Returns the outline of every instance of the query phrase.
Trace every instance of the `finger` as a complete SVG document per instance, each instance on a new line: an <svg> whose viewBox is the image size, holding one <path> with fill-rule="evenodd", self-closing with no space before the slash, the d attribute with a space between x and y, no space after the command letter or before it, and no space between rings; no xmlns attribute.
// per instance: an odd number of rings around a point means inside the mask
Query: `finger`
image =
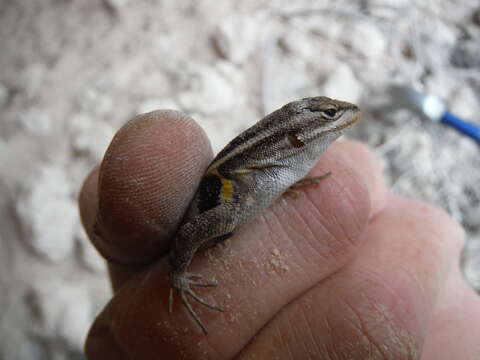
<svg viewBox="0 0 480 360"><path fill-rule="evenodd" d="M109 147L101 164L99 172L94 170L84 184L80 198L80 209L85 227L93 243L99 251L109 262L110 271L118 284L122 283L128 277L166 252L170 242L202 174L212 157L208 139L196 123L186 115L173 111L157 111L136 117L119 130Z"/></svg>
<svg viewBox="0 0 480 360"><path fill-rule="evenodd" d="M89 238L99 251L101 254L108 254L108 248L104 247L105 241L98 235L96 228L96 222L98 210L98 182L99 166L96 166L90 173L85 180L79 195L79 208L81 220L84 228ZM146 265L124 264L116 264L115 261L108 261L107 264L113 289L116 289L124 283L125 281L138 272L146 268Z"/></svg>
<svg viewBox="0 0 480 360"><path fill-rule="evenodd" d="M95 235L94 227L96 219L96 215L98 211L98 193L97 191L99 166L94 167L86 178L82 186L78 199L80 216L83 226L87 234L92 239Z"/></svg>
<svg viewBox="0 0 480 360"><path fill-rule="evenodd" d="M478 337L480 333L480 297L465 283L459 270L458 264L456 264L450 275L444 287L440 298L435 308L433 318L429 325L425 344L421 359L424 360L442 360L459 359L474 360L480 358L480 344Z"/></svg>
<svg viewBox="0 0 480 360"><path fill-rule="evenodd" d="M198 295L208 302L223 305L226 313L217 313L195 304L195 309L210 332L206 339L177 298L172 313L168 313L168 294L169 284L165 274L166 267L160 263L124 285L93 326L89 338L108 333L128 354L147 359L153 358L158 349L173 353L180 350L185 354L203 353L207 357L229 358L238 352L278 311L313 285L331 275L347 264L355 255L361 241L360 236L369 221L371 205L370 193L376 193L374 186L385 186L380 181L368 185L363 182L381 178L379 174L361 176L356 172L368 169L380 171L378 167L361 161L376 161L373 157L362 153L365 149L350 143L343 143L330 149L312 172L312 177L329 171L333 174L322 181L317 188L305 188L297 200L282 198L240 231L230 240L206 252L198 253L188 271L202 274L206 280L215 279L221 284L218 288L198 289ZM86 344L92 355L102 347L93 340ZM356 150L353 154L341 147L346 146ZM358 160L343 161L347 156ZM384 204L378 203L375 208L383 208ZM378 193L384 193L385 189L378 189ZM144 334L150 334L146 340Z"/></svg>
<svg viewBox="0 0 480 360"><path fill-rule="evenodd" d="M332 160L341 163L344 173L338 175L351 177L356 180L366 187L370 201L370 217L372 218L383 209L386 204L386 199L388 195L388 189L386 185L380 162L376 156L366 145L356 141L349 140L347 141L338 141L333 143L331 147Z"/></svg>
<svg viewBox="0 0 480 360"><path fill-rule="evenodd" d="M291 303L274 318L242 353L246 359L249 354L255 354L260 358L283 358L282 354L288 353L291 358L300 358L306 349L320 358L371 358L414 359L419 358L426 334L428 324L432 317L432 310L444 285L445 276L454 263L458 264L460 250L463 243L463 232L444 212L424 204L392 196L388 207L376 216L364 235L368 239L353 262Z"/></svg>

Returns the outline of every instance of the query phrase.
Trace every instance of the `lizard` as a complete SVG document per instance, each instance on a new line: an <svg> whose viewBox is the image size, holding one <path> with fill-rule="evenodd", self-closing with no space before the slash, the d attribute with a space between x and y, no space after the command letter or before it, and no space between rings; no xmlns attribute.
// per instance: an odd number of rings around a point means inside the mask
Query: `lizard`
<svg viewBox="0 0 480 360"><path fill-rule="evenodd" d="M266 116L254 125L237 136L220 151L207 168L188 208L173 242L168 255L170 288L169 303L169 310L171 314L174 292L179 295L183 304L204 333L209 333L189 301L189 298L213 310L224 311L220 306L206 302L193 291L192 287L208 287L217 285L216 281L204 281L201 275L189 273L187 269L197 250L214 245L232 236L238 228L252 219L282 194L307 185L316 184L331 173L315 177L305 177L331 143L342 135L342 130L356 122L360 117L360 110L356 105L322 96L304 98L291 102Z"/></svg>

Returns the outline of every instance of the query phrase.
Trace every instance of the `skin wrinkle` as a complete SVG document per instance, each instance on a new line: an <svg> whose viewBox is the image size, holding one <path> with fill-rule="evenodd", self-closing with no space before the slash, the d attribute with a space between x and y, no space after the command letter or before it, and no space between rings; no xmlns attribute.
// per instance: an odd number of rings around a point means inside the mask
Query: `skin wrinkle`
<svg viewBox="0 0 480 360"><path fill-rule="evenodd" d="M418 296L417 297L417 302L420 297L420 292L423 305L423 308L428 308L427 303L428 295L427 295L429 292L422 283L422 281L416 276L414 272L410 271L410 269L402 268L403 271L408 277L409 278L415 282ZM438 298L438 291L436 291L436 294L435 298ZM435 306L433 305L437 302L435 300L430 306Z"/></svg>
<svg viewBox="0 0 480 360"><path fill-rule="evenodd" d="M218 345L214 342L212 341L211 340L208 336L203 339L205 342L206 340L207 346L206 344L207 350L205 353L213 353L213 358L221 359L221 354L222 354L219 348L216 346L214 345Z"/></svg>
<svg viewBox="0 0 480 360"><path fill-rule="evenodd" d="M329 178L336 183L336 186L332 186L327 189L336 188L334 189L339 189L334 196L332 192L327 192L326 196L330 198L334 197L343 201L345 194L348 198L352 199L351 194L347 191L345 191L346 185L339 181L334 177L330 176ZM318 216L311 216L310 219L315 219L319 218L324 220L323 221L319 221L325 229L330 235L333 239L337 239L339 237L333 235L323 223L329 223L328 219L320 212L316 206L313 206ZM356 237L354 236L351 237L347 235L342 226L331 226L334 228L339 228L343 233L343 238L349 240L350 245L354 246L354 247L358 246L353 239ZM355 219L357 227L359 233L361 233L360 219ZM337 225L344 222L343 220L339 223L338 219L332 215L330 219L334 220ZM315 204L315 201L311 199L313 195L306 193L309 199L311 204ZM349 206L354 209L356 209L355 205L353 200ZM330 255L334 255L335 252L331 251L327 253ZM355 177L354 175L349 177ZM368 194L368 191L365 192Z"/></svg>
<svg viewBox="0 0 480 360"><path fill-rule="evenodd" d="M401 267L400 269L407 275L407 277L415 282L417 288L422 294L423 303L426 304L427 302L427 294L429 293L415 272L413 272L408 268ZM438 295L440 291L441 285L441 281L437 281L436 290L432 290L437 294L436 298L438 299ZM440 243L430 241L429 246L431 249L433 244L434 245L433 249L439 249ZM435 256L431 256L430 258L438 259L443 258L441 251L435 251L435 253L439 253ZM432 216L436 216L435 214L431 214L424 215L425 220L430 220ZM442 274L447 271L449 267L445 267L444 271L439 274L439 278L445 277ZM451 251L444 251L445 256L451 255ZM443 234L438 234L437 238L443 238L446 236ZM444 216L441 211L439 213L442 217ZM449 238L457 238L454 235ZM436 302L436 301L429 306L433 306ZM440 269L435 272L440 273ZM435 266L438 267L438 261ZM439 260L440 264L443 261ZM457 245L455 250L458 248Z"/></svg>
<svg viewBox="0 0 480 360"><path fill-rule="evenodd" d="M322 354L321 350L318 345L317 341L315 341L314 331L312 325L309 320L309 318L306 313L307 307L303 307L301 312L305 323L307 327L307 333L309 336L312 346L314 346L317 354Z"/></svg>
<svg viewBox="0 0 480 360"><path fill-rule="evenodd" d="M323 319L325 326L328 331L329 335L333 333L333 329L328 319L328 316L324 316ZM328 359L326 360L333 359L333 357L331 356L329 348L327 344L325 344L323 353L325 353ZM329 314L324 314L327 315ZM320 353L322 353L321 351ZM332 347L333 349L333 346Z"/></svg>
<svg viewBox="0 0 480 360"><path fill-rule="evenodd" d="M240 298L237 297L237 301L240 303L245 303L245 302L250 304L253 305L253 303L258 304L259 304L259 300L261 303L261 308L268 308L268 305L263 298L259 299L257 298L253 298L253 300L251 296L247 296L243 295L246 293L242 292L243 298L238 299ZM248 276L247 281L250 279L250 282L258 283L258 281L255 281L253 276ZM255 328L253 326L254 321L253 316L248 317L253 321L250 324L249 328L251 329ZM251 306L247 307L253 309L257 306ZM244 274L248 274L248 270L247 272L244 272ZM252 271L252 275L255 273L253 272ZM249 275L245 275L243 276L247 276ZM247 345L249 341L247 341Z"/></svg>
<svg viewBox="0 0 480 360"><path fill-rule="evenodd" d="M286 347L290 356L290 359L295 359L294 354L290 346L290 345L285 337L284 332L280 331L282 342L282 343L286 344ZM288 322L286 329L290 329L294 328L288 316L286 317Z"/></svg>
<svg viewBox="0 0 480 360"><path fill-rule="evenodd" d="M373 335L371 335L361 315L361 312L357 312L354 306L350 304L345 299L339 298L339 299L346 307L350 309L351 312L357 320L357 322L352 318L346 317L347 320L352 323L353 326L359 330L359 333L363 335L367 339L367 343L374 346L383 357L384 359L388 359L388 354L386 354L380 345L375 340Z"/></svg>
<svg viewBox="0 0 480 360"><path fill-rule="evenodd" d="M341 268L322 280L314 284L310 287L304 291L300 293L282 307L274 314L269 318L267 322L263 324L257 332L252 336L252 340L256 338L273 320L277 318L283 309L288 307L296 301L301 298L307 293L322 282L328 281L332 277L342 270ZM241 354L244 350L244 349L248 348L251 343L251 340L243 346L237 354Z"/></svg>
<svg viewBox="0 0 480 360"><path fill-rule="evenodd" d="M252 342L271 322L278 317L281 312L292 304L298 299L301 298L321 282L314 283L314 284L303 291L300 292L297 296L293 296L291 300L287 302L282 306L261 326L259 328L251 337L251 340L246 343L237 353L234 357L240 355ZM324 281L330 277L335 275L338 270L339 271L342 269L338 269L337 271L329 275L328 277L322 280Z"/></svg>
<svg viewBox="0 0 480 360"><path fill-rule="evenodd" d="M256 271L239 271L243 274L243 277L249 277L241 280L246 280L243 282L247 282L254 283L252 282L259 283L254 278L257 273ZM241 302L246 301L251 303L251 297L247 296L243 301L238 301ZM251 259L255 258L256 254L252 254L251 256L246 256L247 259ZM266 308L268 307L266 303L263 303L263 306L260 307ZM259 299L255 299L255 302L258 306ZM246 247L247 251L250 251L251 249L250 247ZM240 265L244 262L240 261L238 262ZM251 272L252 276L247 275ZM250 308L254 308L254 306L250 306ZM275 290L275 288L271 287L271 288ZM238 299L236 300L242 300L240 299L236 298ZM267 222L265 222L267 225L268 226ZM266 218L265 221L267 221ZM227 315L222 315L225 316Z"/></svg>
<svg viewBox="0 0 480 360"><path fill-rule="evenodd" d="M310 248L305 250L301 251L300 247L294 244L297 249L297 253L310 253L309 249L310 250L315 252L316 254L315 258L319 258L324 261L328 262L328 255L324 255L322 251L313 245L317 243L321 243L318 238L313 231L307 220L303 215L299 208L293 205L292 210L296 214L303 225L302 232L306 229L308 232L307 236L302 236L306 241L302 241L302 245L306 245ZM316 220L319 218L316 216L309 216L309 218L316 222L316 224L320 229L321 227L325 233L332 235L320 220ZM313 206L314 210L319 213L317 206ZM310 213L310 210L307 210L306 213ZM304 259L308 258L305 255ZM301 232L296 231L297 234ZM328 240L324 242L328 243Z"/></svg>
<svg viewBox="0 0 480 360"><path fill-rule="evenodd" d="M357 206L358 201L352 193L348 191L345 191L345 187L343 187L342 190L343 195L345 195L344 199L350 201L351 206L350 208L354 209L358 209L358 204ZM357 245L353 239L354 238L358 238L361 234L365 226L362 227L362 224L360 223L360 219L354 216L352 218L355 224L355 227L358 231L358 233L352 236L352 238L351 242L353 246ZM357 187L364 187L365 191L368 195L367 197L369 201L368 212L370 218L370 213L372 209L371 198L369 193L365 186L360 182L356 181L357 184L353 187L359 186ZM356 178L353 175L352 178Z"/></svg>
<svg viewBox="0 0 480 360"><path fill-rule="evenodd" d="M297 242L294 241L293 237L287 236L285 240L289 241L289 246L285 247L288 248L288 249L292 247L296 248L296 253L302 256L302 252L300 248L298 247ZM312 276L311 277L307 271L306 271L304 266L300 266L300 264L296 262L296 271L300 271L302 272L304 277L309 279L311 283L315 281L314 280ZM279 224L278 224L280 228L285 228L285 226L291 227L290 223L289 222L285 222L279 221ZM298 207L292 206L291 208L294 212L299 213L300 213L297 208ZM310 242L306 241L307 242L301 242L311 247L313 251L314 250ZM298 234L298 232L296 231L292 231L296 234ZM303 256L303 260L307 257ZM286 234L289 231L285 231ZM303 219L302 215L300 218Z"/></svg>
<svg viewBox="0 0 480 360"><path fill-rule="evenodd" d="M264 221L264 224L267 226L268 230L267 235L268 233L268 237L270 244L270 246L265 246L266 250L268 248L277 248L278 246L276 239L272 235L276 233L275 228L283 228L283 225L281 221L279 221L279 217L276 211L275 207L271 207L266 211L268 211L268 215L272 215L270 216L265 216L266 214L261 215ZM265 252L265 257L269 257L268 256ZM275 224L271 225L274 220ZM268 269L264 270L268 272ZM254 254L254 259L256 255Z"/></svg>
<svg viewBox="0 0 480 360"><path fill-rule="evenodd" d="M354 271L351 270L350 278L354 278L357 274L359 283L362 279L372 283L376 286L381 286L382 290L386 292L393 298L400 303L404 306L397 307L396 310L400 309L407 317L406 309L409 307L401 293L396 292L388 286L391 284L386 283L383 279L381 275L370 271L361 271L357 269ZM376 304L370 304L374 307L376 307ZM341 279L341 275L339 273L339 279Z"/></svg>
<svg viewBox="0 0 480 360"><path fill-rule="evenodd" d="M355 143L346 141L342 145L343 139L332 144L332 147L336 147L339 149L334 160L338 161L345 165L344 168L347 171L352 173L358 184L364 184L370 200L370 211L369 218L373 217L383 209L384 209L387 203L386 198L389 192L383 178L381 166L376 159L374 154L368 149L368 147L360 143ZM362 154L359 158L365 164L369 166L364 170L363 168L360 173L355 171L351 172L352 169L356 168L358 161L352 161L351 153ZM344 175L350 177L349 173ZM361 176L364 174L368 174L368 176ZM371 187L367 185L371 183ZM371 192L374 188L375 192Z"/></svg>
<svg viewBox="0 0 480 360"><path fill-rule="evenodd" d="M267 227L268 231L267 230L268 238L270 241L272 246L276 246L276 238L275 240L273 233L274 235L277 231L274 229L278 228L282 229L283 225L282 223L279 219L279 217L276 212L275 206L272 206L267 209L268 213L263 213L260 215L264 221L264 223ZM271 223L274 222L274 224Z"/></svg>
<svg viewBox="0 0 480 360"><path fill-rule="evenodd" d="M301 221L302 229L307 229L307 237L313 239L317 238L316 237L311 227L306 220L306 219L297 207L293 206L292 209L293 212L298 215L299 221L300 223ZM310 217L314 220L319 227L323 227L323 224L319 221L317 221L317 217L314 216ZM314 249L312 245L311 242L307 241L307 243L310 247L313 251Z"/></svg>
<svg viewBox="0 0 480 360"><path fill-rule="evenodd" d="M298 353L300 345L303 349L302 353L306 354L306 358L309 359L311 358L309 348L307 342L304 337L300 337L299 333L291 330L291 329L295 329L295 326L291 326L292 322L291 317L294 316L293 321L293 322L297 324L300 323L300 318L295 314L287 314L286 318L288 319L288 325L290 325L285 328L289 329L289 332L293 338L293 339L292 343L297 345L296 347L296 351L294 352Z"/></svg>
<svg viewBox="0 0 480 360"><path fill-rule="evenodd" d="M331 227L340 229L342 235L336 238L346 239L348 243L351 246L356 247L357 245L353 239L359 237L357 236L351 236L353 237L348 236L347 231L346 233L345 227L340 225L344 222L344 219L341 219L333 213L331 218L335 223L335 225ZM337 197L341 201L345 201L347 197L344 197L344 195L348 195L348 193L345 189L345 185L341 187L339 187L342 194L342 195ZM358 219L357 222L357 228L359 233L361 232L360 227L358 224ZM351 205L353 209L354 208L355 208L352 203Z"/></svg>
<svg viewBox="0 0 480 360"><path fill-rule="evenodd" d="M317 206L312 206L309 212L311 212L310 221L315 221L323 229L324 233L324 238L326 239L323 243L324 246L317 250L314 246L317 242L308 242L312 249L316 251L317 255L321 256L323 259L327 259L329 256L333 257L337 260L334 255L336 251L333 251L334 246L328 244L332 243L332 240L336 240L335 235L330 231L329 227L324 224L328 223L328 219L324 216ZM317 235L313 234L315 240L317 237ZM311 199L309 203L314 204ZM313 228L313 226L308 226L308 228ZM323 252L325 255L321 255ZM308 221L305 222L308 224Z"/></svg>
<svg viewBox="0 0 480 360"><path fill-rule="evenodd" d="M298 297L293 297L292 301L286 303L282 306L269 318L267 320L263 325L259 327L255 333L251 336L249 341L248 342L244 344L244 346L240 348L236 355L233 356L233 358L241 358L243 357L242 353L254 342L257 337L263 330L265 328L283 311L283 309L288 307L290 303L296 299ZM279 336L279 338L283 339L284 337L280 332L280 330L276 325L275 328L276 329ZM290 353L290 358L294 360L294 358L289 348L288 349ZM299 297L303 295L303 291L302 293Z"/></svg>
<svg viewBox="0 0 480 360"><path fill-rule="evenodd" d="M122 324L125 320L126 316L130 313L132 307L135 303L135 298L136 300L138 292L140 289L140 287L136 287L132 295L129 299L124 309L124 311L120 312L116 311L118 317L113 316L112 318L113 320L111 324L112 328L117 323L121 324L117 327L120 329L122 328ZM113 338L118 347L123 350L128 359L130 359L130 353L120 345L128 343L129 342L125 342L119 341L122 337L120 332L110 330L109 332ZM128 323L128 318L127 321Z"/></svg>
<svg viewBox="0 0 480 360"><path fill-rule="evenodd" d="M295 235L293 236L287 236L286 238L289 242L289 246L286 248L295 248L295 253L299 254L305 261L306 257L302 254L306 251L304 250L302 251L301 247L298 246L300 242L306 245L313 251L316 251L311 244L311 241L295 241L295 236L301 233L296 230L291 222L280 222L280 226L285 229L284 233L291 233ZM296 206L292 206L291 211L298 215L300 221L305 224L307 229L310 229L308 225L304 221L303 217L302 217L300 212ZM303 266L298 267L303 270ZM314 236L310 230L308 231ZM302 236L303 239L307 239L306 238Z"/></svg>

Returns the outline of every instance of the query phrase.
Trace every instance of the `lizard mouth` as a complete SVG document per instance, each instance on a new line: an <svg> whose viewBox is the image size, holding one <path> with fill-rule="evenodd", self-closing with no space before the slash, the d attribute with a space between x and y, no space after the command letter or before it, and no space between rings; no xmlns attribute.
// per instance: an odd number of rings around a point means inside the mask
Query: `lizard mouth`
<svg viewBox="0 0 480 360"><path fill-rule="evenodd" d="M338 126L339 127L334 128L334 131L338 131L343 129L355 123L361 118L361 114L359 113L358 113L349 121L345 123Z"/></svg>

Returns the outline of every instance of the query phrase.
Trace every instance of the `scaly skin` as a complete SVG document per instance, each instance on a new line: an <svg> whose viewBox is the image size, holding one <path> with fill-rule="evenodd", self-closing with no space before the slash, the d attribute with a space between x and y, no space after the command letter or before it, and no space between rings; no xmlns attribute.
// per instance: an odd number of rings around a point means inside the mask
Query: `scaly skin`
<svg viewBox="0 0 480 360"><path fill-rule="evenodd" d="M199 248L215 244L232 236L238 227L252 219L283 193L292 189L316 183L323 177L311 178L304 178L330 144L342 134L342 130L356 122L361 115L357 105L324 97L311 97L289 103L265 117L256 124L236 137L219 153L206 170L184 220L177 234L169 255L171 288L169 303L171 313L174 291L178 293L189 312L206 335L207 330L189 302L189 297L214 310L223 311L219 306L207 303L193 292L192 286L204 287L217 286L215 282L201 281L201 275L187 273L188 266Z"/></svg>

